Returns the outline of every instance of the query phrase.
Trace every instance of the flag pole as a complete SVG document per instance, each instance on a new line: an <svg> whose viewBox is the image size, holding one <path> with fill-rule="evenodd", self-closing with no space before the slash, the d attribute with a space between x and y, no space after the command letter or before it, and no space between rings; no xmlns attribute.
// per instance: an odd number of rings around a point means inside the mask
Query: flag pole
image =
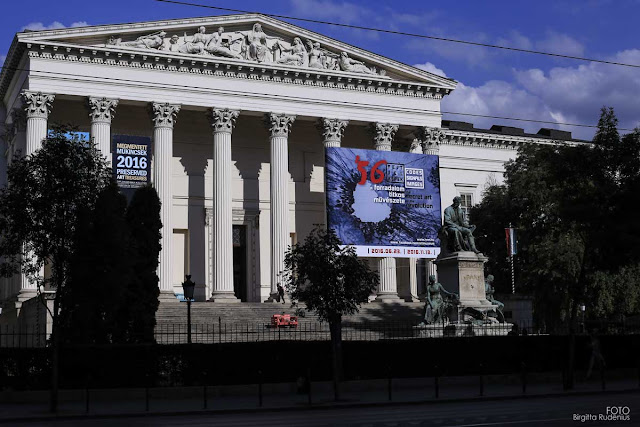
<svg viewBox="0 0 640 427"><path fill-rule="evenodd" d="M511 241L510 240L509 250L510 262L511 274L512 290L512 294L515 294L515 277L514 266L513 249ZM513 224L509 223L510 235L512 232L512 225Z"/></svg>

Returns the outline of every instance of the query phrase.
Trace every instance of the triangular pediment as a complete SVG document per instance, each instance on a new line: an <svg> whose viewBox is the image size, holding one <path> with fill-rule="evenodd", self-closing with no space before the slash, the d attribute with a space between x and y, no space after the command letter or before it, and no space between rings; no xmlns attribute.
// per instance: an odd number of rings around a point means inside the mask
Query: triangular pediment
<svg viewBox="0 0 640 427"><path fill-rule="evenodd" d="M212 17L86 27L19 33L17 38L20 43L53 43L65 46L83 47L122 53L126 52L170 56L183 59L211 60L235 63L257 64L261 66L358 77L378 80L399 81L441 89L443 93L448 93L456 87L455 81L401 63L277 19L258 14L243 14Z"/></svg>

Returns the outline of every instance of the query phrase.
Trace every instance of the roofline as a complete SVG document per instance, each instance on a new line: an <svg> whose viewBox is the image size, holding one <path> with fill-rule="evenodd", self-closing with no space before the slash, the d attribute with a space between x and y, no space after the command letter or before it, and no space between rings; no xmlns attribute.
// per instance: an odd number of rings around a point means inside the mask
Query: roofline
<svg viewBox="0 0 640 427"><path fill-rule="evenodd" d="M390 66L395 67L419 78L427 78L451 91L455 90L458 82L451 78L441 76L370 51L333 38L306 28L266 15L258 13L247 13L245 14L226 14L194 18L181 18L169 20L151 21L100 25L36 31L24 31L16 33L15 39L19 42L47 37L78 35L87 33L121 31L135 32L145 28L155 27L163 25L173 27L179 27L187 25L197 25L215 19L225 19L231 21L241 21L262 20L273 25L283 27L291 32L302 31L321 39L332 42L335 44L344 46L363 56L370 56L372 60L376 60L384 63L391 62Z"/></svg>

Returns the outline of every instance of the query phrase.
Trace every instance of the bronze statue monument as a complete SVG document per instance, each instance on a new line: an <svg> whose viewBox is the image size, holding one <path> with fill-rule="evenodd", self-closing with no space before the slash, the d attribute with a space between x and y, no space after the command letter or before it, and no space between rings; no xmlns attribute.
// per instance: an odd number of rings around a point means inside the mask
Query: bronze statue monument
<svg viewBox="0 0 640 427"><path fill-rule="evenodd" d="M444 223L442 229L442 234L446 241L446 247L449 252L472 251L477 254L479 253L475 245L475 240L473 234L475 230L475 225L470 225L464 211L460 208L461 198L457 196L453 198L453 204L444 210Z"/></svg>

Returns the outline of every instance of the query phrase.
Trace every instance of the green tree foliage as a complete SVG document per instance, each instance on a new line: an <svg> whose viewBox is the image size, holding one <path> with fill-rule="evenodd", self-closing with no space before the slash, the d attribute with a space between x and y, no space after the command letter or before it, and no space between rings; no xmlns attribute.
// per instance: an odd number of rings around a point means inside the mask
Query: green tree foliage
<svg viewBox="0 0 640 427"><path fill-rule="evenodd" d="M156 191L151 187L144 187L136 191L128 208L126 198L120 193L114 181L100 193L94 209L81 216L71 271L71 280L62 300L62 314L66 341L81 344L131 343L154 342L155 313L159 303L158 277L156 273L160 248L160 203Z"/></svg>
<svg viewBox="0 0 640 427"><path fill-rule="evenodd" d="M0 254L3 258L2 273L9 276L22 270L33 281L37 280L39 284L61 289L68 283L70 262L72 258L74 241L80 217L86 209L92 209L96 202L98 194L109 182L109 171L103 158L93 145L70 135L71 128L57 125L42 143L42 148L30 156L14 158L8 170L8 186L0 191ZM46 262L51 264L51 276L45 280L39 276ZM58 315L60 291L55 298L54 319Z"/></svg>
<svg viewBox="0 0 640 427"><path fill-rule="evenodd" d="M126 286L132 275L129 229L125 219L126 199L119 191L113 180L99 195L95 207L90 211L85 208L79 222L70 274L71 279L62 296L62 321L65 331L65 341L83 344L104 344L118 341L123 332L119 320L119 312L130 303L125 294Z"/></svg>
<svg viewBox="0 0 640 427"><path fill-rule="evenodd" d="M340 248L341 242L332 230L315 227L302 244L296 244L288 250L285 256L285 266L286 288L294 304L298 301L304 302L307 310L314 311L321 321L329 323L331 335L334 378L334 392L337 400L339 397L339 383L342 371L341 354L341 328L343 316L356 313L362 303L367 302L369 296L378 284L378 274L370 270L366 262L358 258L353 247Z"/></svg>
<svg viewBox="0 0 640 427"><path fill-rule="evenodd" d="M505 185L489 187L483 200L472 212L474 220L484 235L479 236L478 243L490 259L487 269L500 280L496 287L505 293L510 285L503 228L511 223L519 230L519 253L515 258L518 290L533 294L536 302L536 317L541 326L551 327L565 325L568 320L572 326L576 318L578 303L587 302L587 315L610 316L620 312L623 303L628 314L639 305L631 300L617 304L607 303L624 297L612 280L629 277L640 254L640 226L628 203L640 189L640 135L637 131L620 138L616 128L617 121L612 109L603 108L598 130L594 138L594 144L569 145L560 143L552 145L525 145L519 150L517 158L506 165ZM638 292L630 290L625 298L637 298ZM633 280L626 285L638 286Z"/></svg>
<svg viewBox="0 0 640 427"><path fill-rule="evenodd" d="M124 330L128 331L124 339L128 342L154 342L155 314L159 304L159 292L157 271L159 255L162 223L160 217L160 201L156 190L150 186L146 186L135 191L126 213L126 220L130 233L130 244L132 275L126 289L124 298L128 301L127 310L123 315L127 322Z"/></svg>

